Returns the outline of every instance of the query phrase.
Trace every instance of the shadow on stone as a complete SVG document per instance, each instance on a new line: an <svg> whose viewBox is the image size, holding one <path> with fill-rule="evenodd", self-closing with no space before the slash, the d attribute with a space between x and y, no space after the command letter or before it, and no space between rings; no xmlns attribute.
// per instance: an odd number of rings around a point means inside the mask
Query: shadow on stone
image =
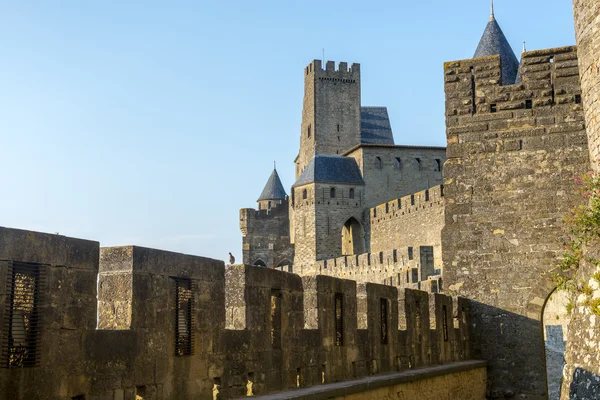
<svg viewBox="0 0 600 400"><path fill-rule="evenodd" d="M600 376L582 368L576 368L575 372L573 373L572 382L569 388L569 399L596 399L600 398Z"/></svg>

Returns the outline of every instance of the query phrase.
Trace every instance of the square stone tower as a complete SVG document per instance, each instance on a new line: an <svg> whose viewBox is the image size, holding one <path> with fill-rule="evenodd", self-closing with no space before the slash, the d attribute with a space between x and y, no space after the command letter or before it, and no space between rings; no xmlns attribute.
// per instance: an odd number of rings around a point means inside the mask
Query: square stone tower
<svg viewBox="0 0 600 400"><path fill-rule="evenodd" d="M349 68L347 62L340 62L336 71L334 61L328 61L323 70L321 60L314 60L304 69L305 83L299 154L296 160L296 178L298 178L315 154L338 155L361 142L361 106L360 65L355 63Z"/></svg>

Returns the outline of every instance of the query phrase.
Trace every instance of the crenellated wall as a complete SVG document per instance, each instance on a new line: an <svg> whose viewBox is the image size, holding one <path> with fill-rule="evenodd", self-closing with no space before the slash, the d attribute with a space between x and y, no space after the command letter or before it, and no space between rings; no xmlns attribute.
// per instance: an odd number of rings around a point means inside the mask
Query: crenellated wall
<svg viewBox="0 0 600 400"><path fill-rule="evenodd" d="M384 285L421 290L431 293L436 293L442 290L442 279L439 271L434 268L432 246L415 247L390 250L373 253L366 253L358 255L349 255L327 260L323 260L307 265L294 265L295 272L302 276L310 276L323 275L346 279L351 279L359 283L377 282Z"/></svg>
<svg viewBox="0 0 600 400"><path fill-rule="evenodd" d="M521 71L521 84L502 86L500 82L501 67L499 56L445 63L445 80L448 156L445 166L445 225L442 231L444 286L448 293L467 297L472 300L474 330L473 335L474 354L490 361L488 386L489 398L546 398L546 377L544 365L544 344L541 319L544 303L554 288L547 276L561 253L561 237L564 233L563 218L581 200L576 191L575 177L587 172L590 167L575 47L565 47L524 53Z"/></svg>
<svg viewBox="0 0 600 400"><path fill-rule="evenodd" d="M404 249L412 246L416 251L421 246L432 246L434 257L434 270L441 272L442 264L441 231L445 223L444 210L444 197L443 186L436 186L380 205L369 210L370 222L370 235L371 251L375 253L391 249Z"/></svg>
<svg viewBox="0 0 600 400"><path fill-rule="evenodd" d="M324 276L305 277L266 268L236 265L226 266L220 261L194 256L133 246L100 249L98 243L42 233L0 228L0 278L9 284L0 285L0 307L3 367L0 371L0 392L6 399L223 399L346 380L368 375L470 359L469 311L463 299L454 302L450 297L368 283L359 285L354 281ZM35 327L36 334L17 346L14 341L9 362L7 338L14 339L23 314L33 310L42 317ZM21 367L17 361L26 345L39 350L33 367ZM17 282L28 282L19 275L22 267L39 271L34 284L15 286ZM13 297L14 293L27 294L29 290L40 295L22 297L33 301L32 309L22 308L22 298Z"/></svg>

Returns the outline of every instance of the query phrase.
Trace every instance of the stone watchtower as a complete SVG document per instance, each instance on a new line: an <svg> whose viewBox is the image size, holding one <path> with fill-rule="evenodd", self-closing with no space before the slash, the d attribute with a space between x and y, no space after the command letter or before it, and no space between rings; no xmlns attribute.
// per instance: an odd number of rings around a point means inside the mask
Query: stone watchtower
<svg viewBox="0 0 600 400"><path fill-rule="evenodd" d="M349 69L346 62L340 62L336 71L334 61L328 61L323 70L321 60L315 60L304 69L305 81L299 155L296 160L296 180L300 175L315 154L337 155L361 142L361 109L360 64L352 64Z"/></svg>
<svg viewBox="0 0 600 400"><path fill-rule="evenodd" d="M295 248L290 244L289 223L289 206L288 197L282 184L276 169L274 169L258 199L258 210L248 208L240 210L240 227L243 237L243 263L249 265L258 265L272 268L276 267L291 266Z"/></svg>
<svg viewBox="0 0 600 400"><path fill-rule="evenodd" d="M309 163L292 188L292 226L295 245L295 265L312 265L316 261L336 257L345 254L359 254L365 252L364 233L362 226L364 203L364 182L359 168L354 158L332 155L316 155Z"/></svg>

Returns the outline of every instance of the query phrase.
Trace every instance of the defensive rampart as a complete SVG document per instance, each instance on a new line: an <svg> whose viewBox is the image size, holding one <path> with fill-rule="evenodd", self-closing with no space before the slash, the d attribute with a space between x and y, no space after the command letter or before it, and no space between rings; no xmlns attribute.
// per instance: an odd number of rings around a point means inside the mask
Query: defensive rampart
<svg viewBox="0 0 600 400"><path fill-rule="evenodd" d="M225 266L222 262L205 258L132 246L99 249L99 243L55 235L0 228L0 278L6 282L0 286L1 349L0 392L6 399L223 399L346 380L363 376L469 359L469 312L461 298L455 303L450 297L374 284L357 284L353 281L324 276L306 277L264 268L245 266Z"/></svg>
<svg viewBox="0 0 600 400"><path fill-rule="evenodd" d="M442 232L444 283L445 291L472 299L474 322L473 338L474 354L490 361L488 387L490 398L546 398L546 372L544 368L544 346L541 321L544 304L554 288L548 274L562 253L563 217L582 200L576 191L576 178L590 169L578 71L577 51L573 46L522 53L521 84L501 86L501 58L496 56L445 63L445 80L448 156L445 166L445 225Z"/></svg>
<svg viewBox="0 0 600 400"><path fill-rule="evenodd" d="M421 290L431 293L436 293L442 290L442 279L439 270L434 269L432 246L421 246L355 255L349 255L327 260L322 260L308 266L294 266L295 272L302 276L325 275L345 279L351 279L359 283L376 282L384 285Z"/></svg>
<svg viewBox="0 0 600 400"><path fill-rule="evenodd" d="M420 246L433 246L434 268L437 272L442 270L442 259L441 232L445 222L444 209L444 190L443 185L425 190L387 202L369 210L370 220L370 240L372 253L392 249L405 249L409 247L416 249Z"/></svg>

